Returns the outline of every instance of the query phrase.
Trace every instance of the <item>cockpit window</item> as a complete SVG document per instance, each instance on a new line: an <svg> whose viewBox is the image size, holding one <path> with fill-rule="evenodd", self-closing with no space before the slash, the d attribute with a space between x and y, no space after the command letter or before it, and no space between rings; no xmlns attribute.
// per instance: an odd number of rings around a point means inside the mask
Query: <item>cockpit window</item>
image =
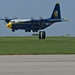
<svg viewBox="0 0 75 75"><path fill-rule="evenodd" d="M15 23L15 21L12 21L12 23Z"/></svg>
<svg viewBox="0 0 75 75"><path fill-rule="evenodd" d="M11 21L11 23L15 23L15 21Z"/></svg>

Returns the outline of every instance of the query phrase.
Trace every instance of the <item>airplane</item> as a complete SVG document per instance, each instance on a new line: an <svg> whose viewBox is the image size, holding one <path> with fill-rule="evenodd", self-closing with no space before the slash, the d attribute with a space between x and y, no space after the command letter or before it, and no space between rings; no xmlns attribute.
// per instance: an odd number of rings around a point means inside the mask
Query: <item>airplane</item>
<svg viewBox="0 0 75 75"><path fill-rule="evenodd" d="M16 30L20 30L18 29L25 30L25 32L31 32L31 30L34 32L39 32L37 31L42 30L48 27L57 22L68 22L68 19L64 18L61 18L60 4L57 2L55 5L53 12L50 18L42 19L44 18L36 19L32 19L34 18L28 19L20 19L14 18L16 19L10 19L6 18L4 19L0 19L0 20L4 20L7 24L5 25L9 28L13 30L11 31L14 32Z"/></svg>

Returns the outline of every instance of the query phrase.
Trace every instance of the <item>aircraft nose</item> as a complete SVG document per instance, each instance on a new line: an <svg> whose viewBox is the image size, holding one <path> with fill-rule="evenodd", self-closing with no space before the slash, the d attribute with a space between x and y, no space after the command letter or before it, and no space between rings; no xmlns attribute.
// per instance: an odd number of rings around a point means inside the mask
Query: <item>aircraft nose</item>
<svg viewBox="0 0 75 75"><path fill-rule="evenodd" d="M12 27L12 23L10 21L6 26L11 29Z"/></svg>

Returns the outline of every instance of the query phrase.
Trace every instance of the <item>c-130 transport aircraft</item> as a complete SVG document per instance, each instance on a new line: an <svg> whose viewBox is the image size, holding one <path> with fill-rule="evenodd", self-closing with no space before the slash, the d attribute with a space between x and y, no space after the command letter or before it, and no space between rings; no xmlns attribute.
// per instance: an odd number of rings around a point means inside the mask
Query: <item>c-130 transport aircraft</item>
<svg viewBox="0 0 75 75"><path fill-rule="evenodd" d="M4 20L7 24L5 25L9 28L13 30L11 31L14 32L16 30L20 30L18 29L25 30L25 32L31 32L31 30L34 32L39 32L37 31L42 30L48 27L57 22L67 22L69 21L65 18L61 18L60 5L59 3L56 3L52 14L50 18L42 19L43 18L37 19L32 19L34 18L28 19L10 19L6 18L4 19L0 19L0 20ZM39 34L39 39L45 39L46 34L45 31L40 31Z"/></svg>

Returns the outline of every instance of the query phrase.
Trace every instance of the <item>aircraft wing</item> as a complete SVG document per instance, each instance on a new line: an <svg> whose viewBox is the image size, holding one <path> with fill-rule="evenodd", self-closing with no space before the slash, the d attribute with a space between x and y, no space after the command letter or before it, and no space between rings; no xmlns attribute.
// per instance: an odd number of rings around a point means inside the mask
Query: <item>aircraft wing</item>
<svg viewBox="0 0 75 75"><path fill-rule="evenodd" d="M9 23L12 19L5 18L5 19L0 18L0 20L2 20L6 22L7 23Z"/></svg>

